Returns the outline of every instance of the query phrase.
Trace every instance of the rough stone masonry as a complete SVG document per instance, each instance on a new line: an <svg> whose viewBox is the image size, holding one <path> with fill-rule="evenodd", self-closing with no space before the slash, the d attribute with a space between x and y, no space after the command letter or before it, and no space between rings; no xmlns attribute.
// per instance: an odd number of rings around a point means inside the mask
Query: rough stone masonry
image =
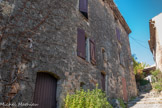
<svg viewBox="0 0 162 108"><path fill-rule="evenodd" d="M128 35L131 31L113 1L114 0L83 0L86 4L87 8L83 6L81 0L0 0L0 102L15 102L32 103L35 92L38 73L45 73L50 75L57 80L56 95L57 107L61 107L63 100L67 93L73 93L80 88L89 89L95 88L96 84L99 84L99 88L103 89L108 97L111 99L116 98L121 98L126 101L132 97L137 95L137 92L135 78L133 72L133 68ZM85 54L84 58L78 55L78 43L79 45L78 35L84 36L85 34L85 40L86 44L82 46L81 50ZM79 30L83 31L82 34L78 34ZM89 40L93 40L93 46Z"/></svg>

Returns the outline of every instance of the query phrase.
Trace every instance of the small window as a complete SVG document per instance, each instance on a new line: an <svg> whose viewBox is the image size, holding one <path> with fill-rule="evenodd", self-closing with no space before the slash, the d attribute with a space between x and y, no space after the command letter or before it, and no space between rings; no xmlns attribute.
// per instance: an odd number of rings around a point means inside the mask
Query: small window
<svg viewBox="0 0 162 108"><path fill-rule="evenodd" d="M80 84L80 88L86 90L86 86L84 82L81 82Z"/></svg>
<svg viewBox="0 0 162 108"><path fill-rule="evenodd" d="M122 52L119 53L119 57L120 65L122 65L124 67L125 67L124 56Z"/></svg>
<svg viewBox="0 0 162 108"><path fill-rule="evenodd" d="M119 42L120 42L121 38L120 29L118 28L116 28L116 35Z"/></svg>
<svg viewBox="0 0 162 108"><path fill-rule="evenodd" d="M102 58L104 62L107 62L107 55L104 48L102 48Z"/></svg>
<svg viewBox="0 0 162 108"><path fill-rule="evenodd" d="M95 55L96 57L95 50L95 45L94 40L90 39L86 36L85 31L82 29L78 29L77 45L77 56L78 56L87 61L90 62L95 65L96 63L96 62Z"/></svg>
<svg viewBox="0 0 162 108"><path fill-rule="evenodd" d="M102 50L102 55L103 67L107 68L107 55L103 47Z"/></svg>
<svg viewBox="0 0 162 108"><path fill-rule="evenodd" d="M105 91L105 74L101 72L101 80L102 90Z"/></svg>
<svg viewBox="0 0 162 108"><path fill-rule="evenodd" d="M95 43L93 39L90 39L90 59L92 64L95 65L96 63L96 54Z"/></svg>
<svg viewBox="0 0 162 108"><path fill-rule="evenodd" d="M88 20L88 0L79 0L79 10Z"/></svg>

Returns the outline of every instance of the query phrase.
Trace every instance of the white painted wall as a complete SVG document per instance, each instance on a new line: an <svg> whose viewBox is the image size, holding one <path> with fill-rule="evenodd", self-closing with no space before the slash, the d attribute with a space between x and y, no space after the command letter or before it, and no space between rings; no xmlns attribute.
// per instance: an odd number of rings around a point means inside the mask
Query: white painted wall
<svg viewBox="0 0 162 108"><path fill-rule="evenodd" d="M157 32L156 36L158 39L160 43L161 46L162 44L162 13L160 13L160 14L156 16L151 20L155 21L155 26L157 31L156 34Z"/></svg>
<svg viewBox="0 0 162 108"><path fill-rule="evenodd" d="M156 33L156 37L155 35L156 39L156 48L155 52L156 56L155 60L156 64L156 68L161 70L162 72L162 13L160 13L160 14L156 16L151 20L155 21Z"/></svg>

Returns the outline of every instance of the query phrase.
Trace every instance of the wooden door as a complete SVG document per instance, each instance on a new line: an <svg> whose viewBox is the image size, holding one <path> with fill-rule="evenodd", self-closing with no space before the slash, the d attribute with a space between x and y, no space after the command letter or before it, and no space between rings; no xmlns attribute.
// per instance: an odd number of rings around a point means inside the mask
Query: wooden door
<svg viewBox="0 0 162 108"><path fill-rule="evenodd" d="M123 91L123 95L124 101L128 101L127 93L127 89L126 82L125 78L122 78L122 83Z"/></svg>
<svg viewBox="0 0 162 108"><path fill-rule="evenodd" d="M37 76L35 89L34 98L34 103L36 104L40 104L36 107L33 108L56 108L56 93L57 83L57 79L54 78L54 77L47 73L37 73Z"/></svg>

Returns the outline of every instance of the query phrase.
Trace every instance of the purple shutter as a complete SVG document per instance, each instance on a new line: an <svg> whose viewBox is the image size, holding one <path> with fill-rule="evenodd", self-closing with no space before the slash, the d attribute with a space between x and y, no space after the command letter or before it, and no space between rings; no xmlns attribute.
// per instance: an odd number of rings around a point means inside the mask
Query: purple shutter
<svg viewBox="0 0 162 108"><path fill-rule="evenodd" d="M95 65L96 64L96 60L95 55L96 57L95 51L96 53L95 49L96 51L95 46L95 44L93 40L91 38L90 40L90 57L91 63Z"/></svg>
<svg viewBox="0 0 162 108"><path fill-rule="evenodd" d="M82 58L85 59L86 57L86 51L85 53L86 49L86 45L85 47L86 43L85 38L85 34L84 30L78 28L78 32L77 43L77 55Z"/></svg>
<svg viewBox="0 0 162 108"><path fill-rule="evenodd" d="M117 27L116 29L116 33L118 41L120 41L120 31Z"/></svg>
<svg viewBox="0 0 162 108"><path fill-rule="evenodd" d="M86 13L88 12L88 0L79 0L79 11Z"/></svg>

